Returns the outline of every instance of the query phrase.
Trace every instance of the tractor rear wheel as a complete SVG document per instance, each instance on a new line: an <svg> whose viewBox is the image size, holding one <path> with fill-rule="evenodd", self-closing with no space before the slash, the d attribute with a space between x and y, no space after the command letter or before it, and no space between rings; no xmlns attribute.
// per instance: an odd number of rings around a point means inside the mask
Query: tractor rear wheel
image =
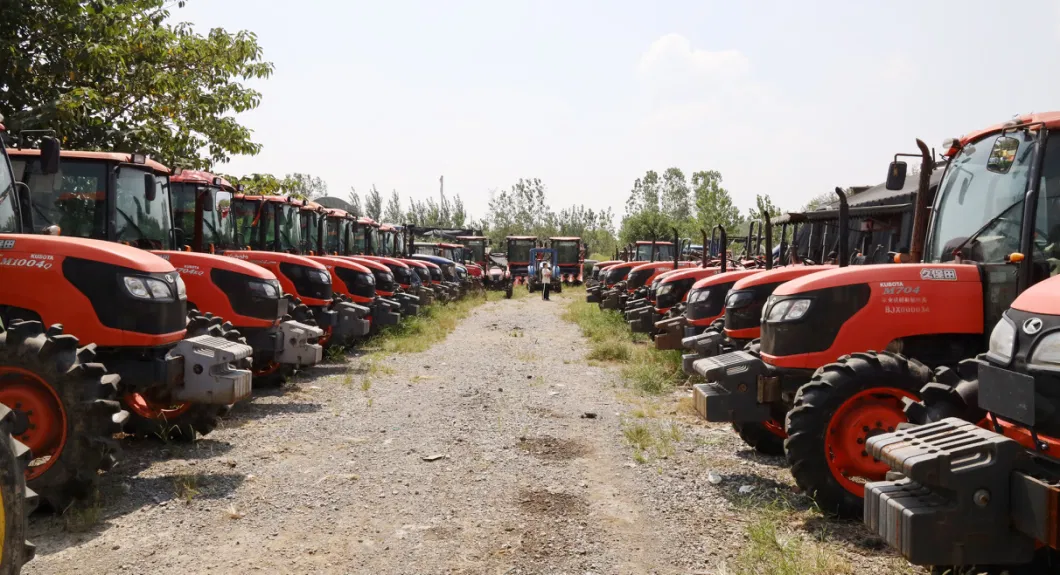
<svg viewBox="0 0 1060 575"><path fill-rule="evenodd" d="M878 434L894 431L897 425L907 420L903 410L903 399L917 400L919 391L932 377L930 369L917 361L889 352L866 352L846 356L817 370L812 379L798 390L793 409L787 414L785 452L797 485L815 500L823 512L844 517L861 517L863 510L864 484L869 481L883 480L889 467L868 455L865 446L866 439Z"/></svg>
<svg viewBox="0 0 1060 575"><path fill-rule="evenodd" d="M36 495L26 487L25 470L31 459L30 451L25 445L10 436L15 427L15 412L0 403L0 573L18 573L24 563L29 561L34 555L34 547L25 541L26 517L36 505Z"/></svg>
<svg viewBox="0 0 1060 575"><path fill-rule="evenodd" d="M220 424L220 420L230 412L232 405L223 405L188 403L173 403L169 404L157 402L139 393L126 393L123 399L131 415L126 426L127 433L143 437L156 437L164 440L193 441L197 435L204 436L210 433ZM204 314L197 310L188 310L187 329L187 338L207 335L245 344L245 338L229 323L210 313ZM244 359L238 367L242 369L250 369L250 363Z"/></svg>
<svg viewBox="0 0 1060 575"><path fill-rule="evenodd" d="M6 331L0 331L0 401L13 412L11 435L31 449L34 458L26 468L25 477L29 488L36 492L51 509L62 512L75 499L86 497L93 492L101 470L106 472L114 465L119 447L113 436L120 432L128 416L116 399L119 376L107 373L104 365L91 362L95 357L95 346L78 347L77 337L62 334L62 325L54 325L45 331L41 323L36 321L14 321Z"/></svg>

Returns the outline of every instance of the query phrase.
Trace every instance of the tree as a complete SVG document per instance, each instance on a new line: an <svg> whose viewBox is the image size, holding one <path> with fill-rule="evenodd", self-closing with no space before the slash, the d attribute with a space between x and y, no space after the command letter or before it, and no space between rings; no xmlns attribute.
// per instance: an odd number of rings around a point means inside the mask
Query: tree
<svg viewBox="0 0 1060 575"><path fill-rule="evenodd" d="M347 200L351 207L350 212L353 216L358 217L364 216L363 215L360 198L354 187L351 187L348 196Z"/></svg>
<svg viewBox="0 0 1060 575"><path fill-rule="evenodd" d="M230 33L217 27L204 36L196 33L190 23L171 23L168 0L81 1L59 0L0 2L0 71L0 109L9 114L6 123L10 130L54 129L65 148L147 153L171 166L206 169L237 154L253 155L262 147L252 141L250 131L237 122L235 115L258 107L262 95L243 85L243 81L269 77L274 66L264 60L255 34L245 31Z"/></svg>
<svg viewBox="0 0 1060 575"><path fill-rule="evenodd" d="M321 178L312 176L304 173L294 173L286 175L283 181L283 187L287 194L301 198L312 199L327 195L327 184Z"/></svg>
<svg viewBox="0 0 1060 575"><path fill-rule="evenodd" d="M384 215L384 221L393 224L401 224L404 218L404 214L401 208L401 204L399 196L395 189L393 191L387 203Z"/></svg>
<svg viewBox="0 0 1060 575"><path fill-rule="evenodd" d="M769 194L763 195L756 195L756 207L749 210L748 219L754 221L763 221L762 214L768 214L772 218L776 217L782 214L781 209L773 204Z"/></svg>
<svg viewBox="0 0 1060 575"><path fill-rule="evenodd" d="M691 218L691 191L688 185L684 174L679 168L671 167L663 175L660 195L662 212L676 223L683 224Z"/></svg>
<svg viewBox="0 0 1060 575"><path fill-rule="evenodd" d="M823 208L829 207L838 202L838 196L833 192L825 192L813 197L803 206L802 211L811 211Z"/></svg>
<svg viewBox="0 0 1060 575"><path fill-rule="evenodd" d="M264 174L254 173L249 175L239 177L226 175L222 176L231 183L235 185L243 185L245 193L249 195L278 195L283 193L283 181L270 174Z"/></svg>
<svg viewBox="0 0 1060 575"><path fill-rule="evenodd" d="M697 171L692 175L691 182L695 199L697 226L708 231L716 225L721 224L727 231L740 229L743 222L739 209L733 204L732 199L728 191L721 186L722 176L718 171Z"/></svg>
<svg viewBox="0 0 1060 575"><path fill-rule="evenodd" d="M374 185L365 197L364 208L365 214L370 218L376 221L381 219L383 208L383 204L381 195Z"/></svg>
<svg viewBox="0 0 1060 575"><path fill-rule="evenodd" d="M459 194L456 194L452 206L451 223L454 228L464 228L466 222L467 216L462 200Z"/></svg>

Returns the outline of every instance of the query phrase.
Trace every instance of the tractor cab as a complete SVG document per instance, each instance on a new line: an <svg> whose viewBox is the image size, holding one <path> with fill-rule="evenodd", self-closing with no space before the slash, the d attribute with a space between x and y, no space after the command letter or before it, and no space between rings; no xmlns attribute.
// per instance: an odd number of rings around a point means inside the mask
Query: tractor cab
<svg viewBox="0 0 1060 575"><path fill-rule="evenodd" d="M316 202L308 201L301 208L299 214L301 228L300 233L302 246L299 252L308 255L316 255L322 253L320 250L324 239L326 215L328 210Z"/></svg>
<svg viewBox="0 0 1060 575"><path fill-rule="evenodd" d="M531 262L530 257L530 251L536 247L537 239L535 236L508 236L506 239L507 248L506 255L508 263L508 272L514 283L519 284L525 283L528 272L528 268Z"/></svg>
<svg viewBox="0 0 1060 575"><path fill-rule="evenodd" d="M462 244L465 251L463 260L476 264L485 270L487 267L487 247L488 239L484 236L457 236L456 240Z"/></svg>
<svg viewBox="0 0 1060 575"><path fill-rule="evenodd" d="M656 242L650 241L637 241L635 247L635 251L632 259L643 262L649 261L666 260L673 260L675 256L675 248L673 243L665 241L660 241Z"/></svg>
<svg viewBox="0 0 1060 575"><path fill-rule="evenodd" d="M372 219L367 217L361 217L356 220L353 230L354 236L353 250L355 254L366 255L378 255L381 238L379 229L380 225Z"/></svg>
<svg viewBox="0 0 1060 575"><path fill-rule="evenodd" d="M532 248L529 252L528 257L530 262L527 269L527 285L530 292L534 292L543 288L543 284L540 272L542 265L547 261L551 267L553 271L550 282L550 289L557 293L561 292L562 284L558 274L554 271L559 269L559 254L557 250L548 248Z"/></svg>
<svg viewBox="0 0 1060 575"><path fill-rule="evenodd" d="M565 285L580 285L583 279L582 274L582 265L584 258L584 252L581 237L550 237L549 244L558 254L558 262L557 273Z"/></svg>

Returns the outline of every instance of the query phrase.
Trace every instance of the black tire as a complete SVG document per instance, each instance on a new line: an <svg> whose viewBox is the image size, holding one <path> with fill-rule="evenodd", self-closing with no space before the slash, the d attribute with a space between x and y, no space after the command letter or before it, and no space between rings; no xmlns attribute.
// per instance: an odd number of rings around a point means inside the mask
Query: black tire
<svg viewBox="0 0 1060 575"><path fill-rule="evenodd" d="M33 558L35 550L33 546L25 541L26 529L26 518L36 505L36 495L26 487L25 470L31 459L30 450L10 435L16 424L15 412L0 403L0 513L2 513L2 535L0 535L0 574L19 574L22 565Z"/></svg>
<svg viewBox="0 0 1060 575"><path fill-rule="evenodd" d="M745 345L744 350L748 352L757 357L760 357L760 351L761 345L760 338L755 338Z"/></svg>
<svg viewBox="0 0 1060 575"><path fill-rule="evenodd" d="M14 413L13 436L29 447L37 446L36 458L27 470L28 487L38 494L43 502L54 511L63 511L75 500L94 494L100 471L107 471L115 464L120 445L113 439L129 416L117 400L119 376L107 373L103 364L95 363L95 348L91 345L79 348L76 336L62 334L62 325L53 325L46 331L38 321L14 321L6 331L0 331L0 369L15 368L32 375L30 379L11 372L0 374L0 397ZM44 409L19 401L18 391L28 385L42 391L57 402ZM67 425L55 428L65 437L60 443L41 436L47 428L42 418L52 421L64 416Z"/></svg>
<svg viewBox="0 0 1060 575"><path fill-rule="evenodd" d="M987 414L978 405L978 374L979 362L975 359L966 359L953 368L947 367L940 367L935 370L934 381L929 382L920 390L921 402L911 403L906 407L906 415L912 423L923 424L939 421L948 417L955 417L975 423L980 422Z"/></svg>
<svg viewBox="0 0 1060 575"><path fill-rule="evenodd" d="M915 397L932 376L931 371L920 362L887 352L865 352L842 357L836 362L824 366L817 370L812 379L798 390L792 410L787 414L785 430L789 438L785 442L785 452L797 485L815 500L824 513L853 518L861 517L863 510L862 495L844 487L832 472L829 461L841 456L849 456L850 444L841 445L849 451L838 456L831 452L826 435L839 408L860 393L883 388L892 388ZM866 428L866 432L872 434L893 429ZM867 400L872 405L878 404L881 399L877 396ZM893 404L892 395L883 400ZM868 457L863 450L857 457ZM871 463L857 459L862 465ZM851 479L852 488L857 482Z"/></svg>
<svg viewBox="0 0 1060 575"><path fill-rule="evenodd" d="M720 333L724 334L724 327L725 323L723 318L720 318L713 321L710 325L708 329L714 329Z"/></svg>
<svg viewBox="0 0 1060 575"><path fill-rule="evenodd" d="M732 426L742 440L756 451L765 455L778 456L784 455L784 444L785 438L780 436L768 429L764 423L760 422L733 422Z"/></svg>
<svg viewBox="0 0 1060 575"><path fill-rule="evenodd" d="M507 299L511 299L513 294L513 284L509 282L505 286L505 298Z"/></svg>
<svg viewBox="0 0 1060 575"><path fill-rule="evenodd" d="M177 410L164 411L158 408L157 413L152 413L151 409L129 405L130 418L126 425L126 433L140 437L179 441L194 441L196 437L207 435L219 426L221 419L231 411L232 405L192 404L191 405L167 406ZM187 329L187 338L208 335L222 338L232 341L246 344L245 338L228 322L210 313L203 313L198 310L188 310ZM248 360L242 360L237 367L250 370L251 365ZM126 401L135 400L127 396Z"/></svg>

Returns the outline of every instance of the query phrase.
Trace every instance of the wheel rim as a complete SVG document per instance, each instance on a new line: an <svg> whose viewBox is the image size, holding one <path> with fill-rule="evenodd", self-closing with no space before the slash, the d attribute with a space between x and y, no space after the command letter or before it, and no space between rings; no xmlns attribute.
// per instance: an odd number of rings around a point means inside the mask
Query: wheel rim
<svg viewBox="0 0 1060 575"><path fill-rule="evenodd" d="M860 497L864 497L864 482L883 479L890 466L871 457L866 450L866 440L872 436L893 431L898 424L908 421L903 412L902 398L918 399L914 394L897 388L883 387L864 390L847 399L834 413L829 423L825 439L826 456L830 470L838 482L848 491Z"/></svg>
<svg viewBox="0 0 1060 575"><path fill-rule="evenodd" d="M788 438L785 430L783 424L779 422L774 419L771 419L763 422L764 428L772 434L778 437L783 438Z"/></svg>
<svg viewBox="0 0 1060 575"><path fill-rule="evenodd" d="M30 371L15 367L0 367L0 402L12 409L15 413L16 421L13 435L32 450L34 459L26 469L26 480L33 480L45 473L58 460L66 443L67 435L67 418L61 401L55 390L36 374Z"/></svg>
<svg viewBox="0 0 1060 575"><path fill-rule="evenodd" d="M270 375L278 370L282 365L273 361L269 361L260 369L252 369L252 377L262 377Z"/></svg>
<svg viewBox="0 0 1060 575"><path fill-rule="evenodd" d="M178 403L168 404L153 402L141 394L137 393L129 393L124 396L124 400L129 409L138 416L146 419L153 420L171 421L189 411L193 405L192 403Z"/></svg>

